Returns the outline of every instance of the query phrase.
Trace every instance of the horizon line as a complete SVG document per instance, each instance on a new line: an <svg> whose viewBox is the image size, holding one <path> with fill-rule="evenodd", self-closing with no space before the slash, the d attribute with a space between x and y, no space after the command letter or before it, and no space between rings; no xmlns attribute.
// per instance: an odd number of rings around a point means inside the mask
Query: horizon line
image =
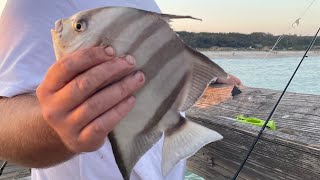
<svg viewBox="0 0 320 180"><path fill-rule="evenodd" d="M174 30L175 32L179 32L196 33L207 33L224 34L232 34L232 33L236 34L251 35L249 34L259 33L268 35L277 36L285 35L294 36L309 36L307 37L311 36L311 37L315 35L295 34L297 33L292 34L290 33L286 34L288 33L280 34L275 34L268 32L258 32L260 31L247 33L239 32L235 32L231 31L227 32L218 32L202 31L195 31L179 30Z"/></svg>

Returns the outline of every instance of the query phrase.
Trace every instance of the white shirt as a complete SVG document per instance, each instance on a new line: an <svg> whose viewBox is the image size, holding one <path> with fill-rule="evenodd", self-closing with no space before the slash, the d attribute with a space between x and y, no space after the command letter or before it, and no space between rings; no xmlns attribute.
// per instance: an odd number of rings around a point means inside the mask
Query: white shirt
<svg viewBox="0 0 320 180"><path fill-rule="evenodd" d="M121 6L134 7L151 11L160 12L160 10L153 0L51 0L8 0L1 17L0 22L0 96L11 97L19 94L28 93L34 93L37 86L41 83L48 68L55 60L50 31L57 19L69 17L75 13L82 10L105 6ZM111 142L107 141L97 152L85 153L81 154L68 161L50 168L42 169L32 169L32 179L36 180L40 179L47 180L64 180L75 179L84 180L88 179L92 180L99 179L114 180L123 179L115 162L110 143ZM185 170L185 161L181 161L169 174L166 178L162 177L161 168L161 155L163 139L162 139L154 146L138 161L131 175L131 180L144 179L148 180L175 179L183 179Z"/></svg>

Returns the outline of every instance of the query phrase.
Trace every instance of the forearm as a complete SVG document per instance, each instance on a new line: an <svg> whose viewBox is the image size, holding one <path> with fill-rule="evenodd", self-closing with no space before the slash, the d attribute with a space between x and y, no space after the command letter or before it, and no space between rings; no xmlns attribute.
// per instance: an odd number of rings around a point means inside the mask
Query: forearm
<svg viewBox="0 0 320 180"><path fill-rule="evenodd" d="M53 165L64 161L72 157L72 153L68 150L54 131L43 119L40 107L36 97L28 95L21 95L11 98L0 98L0 159L8 160L24 166L33 167L44 167Z"/></svg>

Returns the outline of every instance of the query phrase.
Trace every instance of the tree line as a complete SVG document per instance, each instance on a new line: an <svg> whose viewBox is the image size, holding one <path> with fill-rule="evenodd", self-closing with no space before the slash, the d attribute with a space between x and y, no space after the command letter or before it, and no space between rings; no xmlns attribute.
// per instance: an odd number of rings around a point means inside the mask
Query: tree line
<svg viewBox="0 0 320 180"><path fill-rule="evenodd" d="M194 48L206 48L204 49L213 48L224 48L243 49L247 49L264 50L271 49L272 47L280 36L276 36L269 33L255 32L250 34L232 33L210 33L204 32L198 33L182 31L177 32L182 39L189 45ZM305 50L309 44L313 37L311 36L286 35L285 35L275 48L275 50ZM320 44L320 40L315 42L315 48L319 48Z"/></svg>

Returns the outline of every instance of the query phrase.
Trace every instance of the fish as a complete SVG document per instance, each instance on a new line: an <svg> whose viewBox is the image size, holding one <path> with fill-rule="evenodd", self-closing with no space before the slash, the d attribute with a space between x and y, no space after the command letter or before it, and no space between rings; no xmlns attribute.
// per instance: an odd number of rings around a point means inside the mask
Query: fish
<svg viewBox="0 0 320 180"><path fill-rule="evenodd" d="M170 20L183 18L198 19L191 16L186 16L163 14L127 7L102 7L99 8L81 11L68 18L57 20L54 27L51 31L54 50L57 59L76 50L98 46L112 46L117 56L129 54L135 57L137 70L142 71L146 79L144 87L134 94L136 98L136 104L130 113L118 123L108 136L111 143L116 162L124 179L129 179L131 171L139 159L162 137L164 138L162 153L161 169L163 176L167 175L174 166L181 160L189 157L194 154L204 145L224 138L219 133L181 116L179 112L184 112L191 108L201 96L210 83L221 77L227 78L228 74L218 65L201 53L188 46L170 26Z"/></svg>

